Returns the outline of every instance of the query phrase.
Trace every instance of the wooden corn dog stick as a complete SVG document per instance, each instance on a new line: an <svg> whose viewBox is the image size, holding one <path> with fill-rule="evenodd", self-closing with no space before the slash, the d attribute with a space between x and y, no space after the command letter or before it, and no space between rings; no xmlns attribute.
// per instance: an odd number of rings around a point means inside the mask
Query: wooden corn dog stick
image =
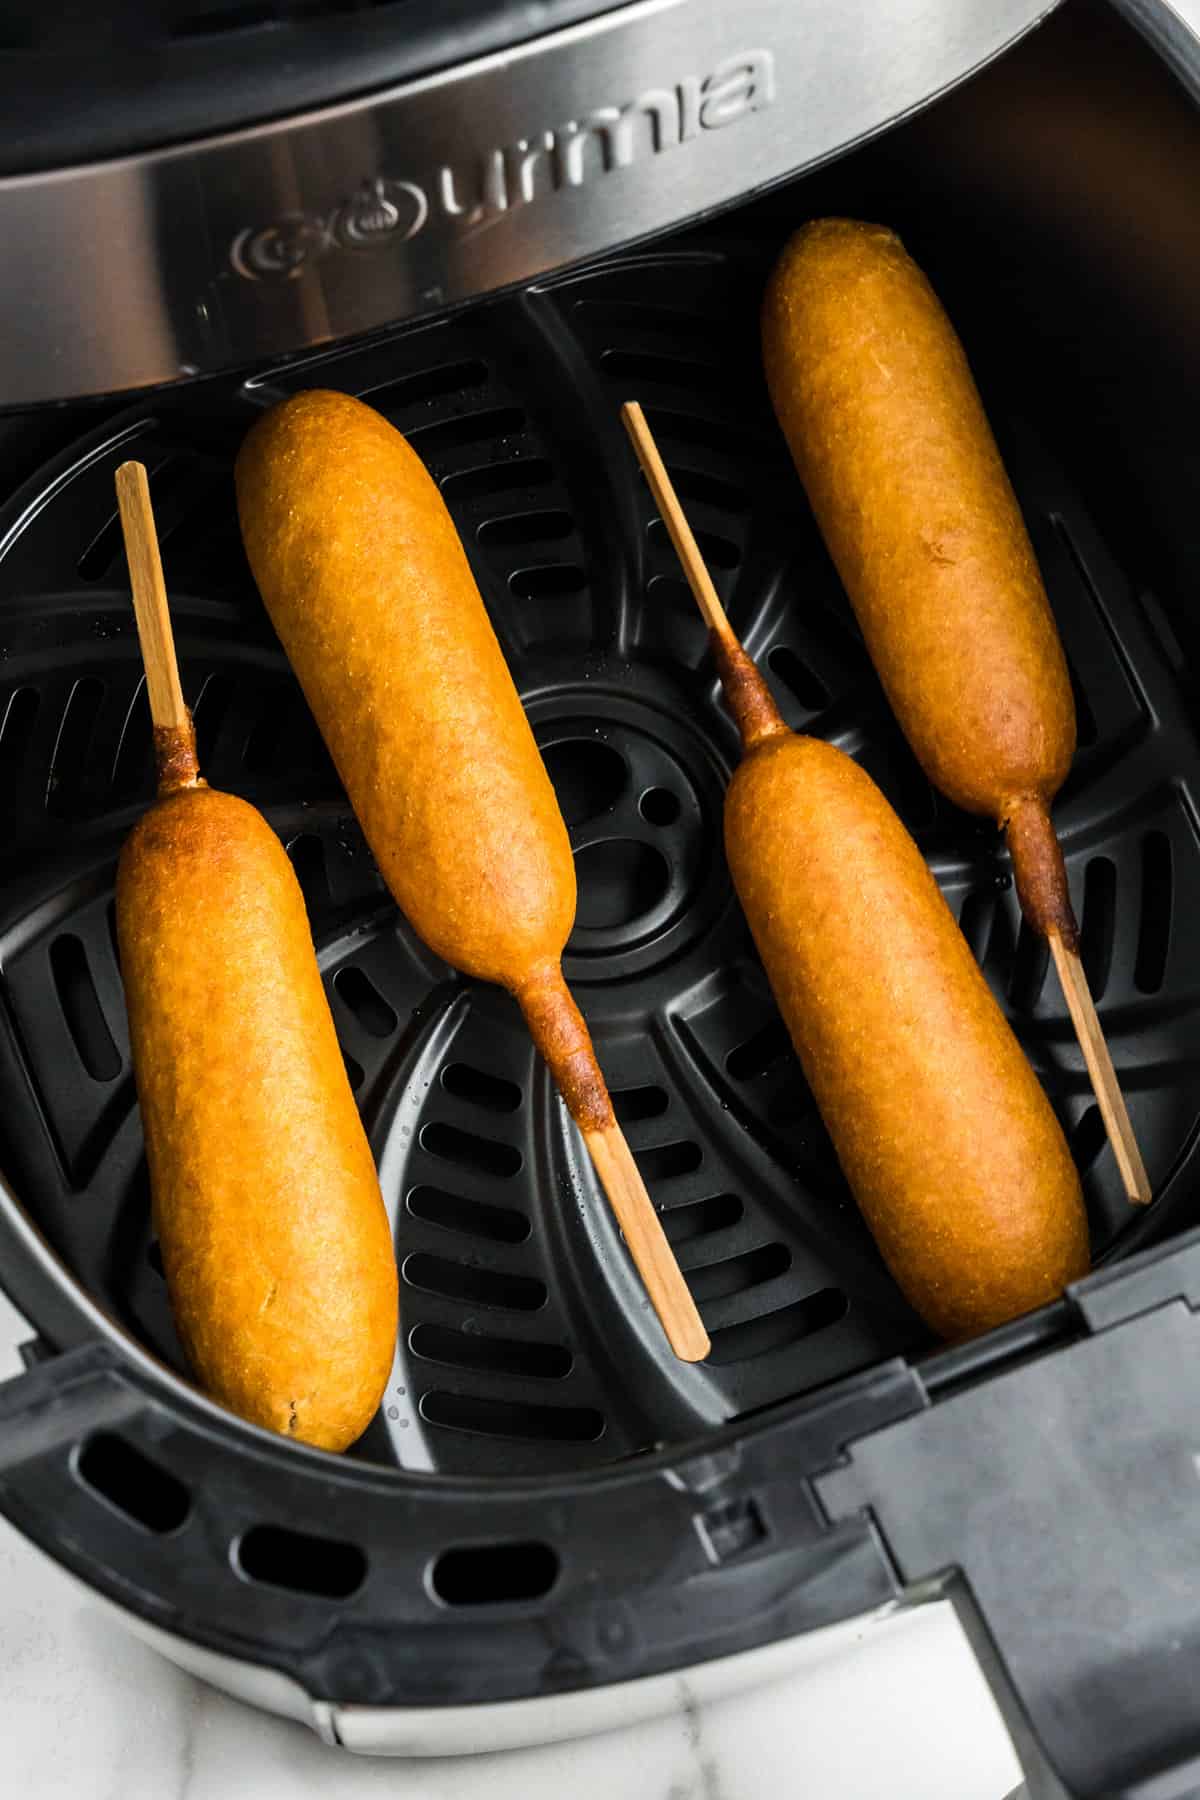
<svg viewBox="0 0 1200 1800"><path fill-rule="evenodd" d="M132 460L119 467L114 478L130 575L135 617L146 677L147 694L151 715L160 793L175 787L195 785L199 778L194 729L182 694L157 535L145 465Z"/></svg>
<svg viewBox="0 0 1200 1800"><path fill-rule="evenodd" d="M724 690L747 749L764 737L786 730L763 677L733 631L639 403L629 401L621 407L621 417L701 613L709 627L711 644Z"/></svg>
<svg viewBox="0 0 1200 1800"><path fill-rule="evenodd" d="M159 764L159 797L135 827L120 856L116 896L117 922L134 1066L149 1165L155 1225L180 1340L202 1384L245 1419L311 1445L339 1451L359 1437L375 1412L390 1373L397 1327L397 1276L391 1236L372 1157L350 1088L321 981L299 885L281 844L255 808L199 779L192 726L180 685L145 468L129 462L115 476Z"/></svg>
<svg viewBox="0 0 1200 1800"><path fill-rule="evenodd" d="M952 1340L994 1326L1054 1297L1088 1268L1087 1225L1078 1178L1058 1122L912 839L869 777L842 751L787 730L762 676L732 631L639 407L630 403L621 414L703 615L745 750L725 801L725 843L733 879L785 1022L852 1189L897 1283L933 1329Z"/></svg>
<svg viewBox="0 0 1200 1800"><path fill-rule="evenodd" d="M736 644L736 638L666 469L640 403L627 401L621 408L621 416L658 509L681 563L699 609L710 630L726 644Z"/></svg>
<svg viewBox="0 0 1200 1800"><path fill-rule="evenodd" d="M931 286L892 232L875 224L827 218L804 226L787 245L768 286L763 312L764 359L771 397L817 519L895 713L929 780L961 808L994 818L1005 831L1023 914L1050 946L1128 1197L1134 1204L1150 1201L1149 1183L1079 958L1077 927L1050 806L1070 767L1077 737L1069 672L1031 544L961 345Z"/></svg>
<svg viewBox="0 0 1200 1800"><path fill-rule="evenodd" d="M1052 929L1047 937L1062 988L1126 1193L1132 1203L1149 1204L1154 1197L1089 987L1078 948L1066 944L1060 932Z"/></svg>

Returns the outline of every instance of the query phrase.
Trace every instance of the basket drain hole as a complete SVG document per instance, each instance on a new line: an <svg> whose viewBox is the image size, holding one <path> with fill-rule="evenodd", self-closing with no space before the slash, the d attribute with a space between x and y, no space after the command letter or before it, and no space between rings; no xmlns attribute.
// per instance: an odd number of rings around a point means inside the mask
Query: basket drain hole
<svg viewBox="0 0 1200 1800"><path fill-rule="evenodd" d="M191 1509L190 1495L184 1484L125 1440L113 1434L101 1432L90 1437L77 1458L76 1471L83 1484L132 1522L160 1536L181 1528Z"/></svg>
<svg viewBox="0 0 1200 1800"><path fill-rule="evenodd" d="M623 792L628 780L628 771L623 757L611 746L595 738L576 738L549 744L543 752L544 760L558 799L561 812L568 827L576 826L610 811Z"/></svg>
<svg viewBox="0 0 1200 1800"><path fill-rule="evenodd" d="M494 1605L539 1599L548 1593L558 1578L560 1567L558 1554L547 1544L535 1542L504 1542L451 1549L441 1553L431 1566L429 1580L434 1597L450 1606Z"/></svg>
<svg viewBox="0 0 1200 1800"><path fill-rule="evenodd" d="M681 805L678 797L668 789L658 787L647 790L641 797L638 808L642 816L648 823L664 828L674 823L680 815Z"/></svg>
<svg viewBox="0 0 1200 1800"><path fill-rule="evenodd" d="M347 1599L360 1588L367 1574L367 1559L360 1547L346 1542L318 1537L277 1526L263 1525L250 1528L237 1542L233 1558L240 1573L250 1580L283 1589L330 1599Z"/></svg>
<svg viewBox="0 0 1200 1800"><path fill-rule="evenodd" d="M586 846L576 856L579 890L576 925L588 929L608 929L628 924L651 911L664 898L670 883L670 870L664 857L652 846L630 839L617 839Z"/></svg>

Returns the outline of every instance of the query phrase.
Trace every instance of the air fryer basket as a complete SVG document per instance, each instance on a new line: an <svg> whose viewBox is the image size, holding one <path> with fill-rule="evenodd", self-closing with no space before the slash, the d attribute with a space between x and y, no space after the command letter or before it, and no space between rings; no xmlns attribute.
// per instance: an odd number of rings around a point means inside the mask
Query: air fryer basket
<svg viewBox="0 0 1200 1800"><path fill-rule="evenodd" d="M110 1313L166 1362L183 1370L153 1237L113 934L112 855L153 790L149 721L113 498L113 469L132 454L149 465L183 666L207 778L261 804L285 841L306 894L335 1018L393 1216L404 1291L403 1345L382 1417L360 1453L411 1468L527 1474L612 1460L785 1398L922 1343L921 1331L882 1268L838 1170L734 904L720 848L722 791L737 750L706 654L706 634L615 419L622 397L642 397L737 627L771 675L790 723L835 741L873 772L919 841L1054 1099L1087 1185L1097 1250L1108 1251L1130 1218L1045 948L1020 920L997 833L936 799L894 726L766 411L753 363L761 257L702 240L581 275L427 330L315 359L232 391L164 401L117 419L24 495L5 525L6 635L4 938L8 1162L53 1246ZM622 1120L714 1339L708 1365L685 1370L668 1353L514 1002L457 976L425 951L391 905L261 610L238 543L229 460L255 409L280 392L316 383L364 394L406 433L436 474L479 575L572 830L581 899L565 967L592 1025ZM1186 1176L1198 1108L1190 1092L1200 1021L1172 1005L1172 917L1200 908L1200 850L1190 813L1200 765L1162 636L1033 431L999 421L1077 680L1081 748L1059 811L1092 987L1103 1006L1155 1190Z"/></svg>
<svg viewBox="0 0 1200 1800"><path fill-rule="evenodd" d="M832 1525L807 1486L854 1438L1090 1328L1088 1305L1065 1302L963 1351L937 1352L892 1285L848 1195L734 903L721 850L721 797L737 751L696 611L616 418L622 399L642 400L732 618L793 725L835 741L871 771L916 836L1059 1113L1083 1178L1098 1261L1111 1264L1196 1223L1200 746L1194 710L1190 463L1178 453L1190 348L1172 334L1169 284L1154 263L1173 195L1136 271L1112 268L1100 209L1064 234L1069 195L1037 212L1026 189L1029 116L1014 126L1011 94L1055 94L1044 50L1029 49L884 145L726 221L446 318L265 371L146 398L77 439L21 489L0 518L0 1162L20 1203L0 1212L5 1280L46 1338L23 1382L1 1392L0 1506L100 1590L194 1640L289 1671L318 1699L385 1704L504 1698L637 1676L847 1615L897 1593L900 1576L855 1508ZM401 1268L402 1337L385 1407L352 1459L337 1463L243 1427L186 1389L152 1230L113 928L113 858L153 789L149 723L115 510L112 471L130 455L148 463L187 691L207 778L259 804L287 847L304 889L336 1025L379 1165ZM566 962L630 1140L713 1338L709 1363L685 1368L667 1352L561 1105L507 997L454 975L415 940L385 892L257 598L237 537L230 462L258 409L312 384L363 394L408 435L443 487L544 752L575 847L581 900ZM757 362L757 303L772 255L792 222L828 209L889 218L932 272L965 335L1040 558L1076 684L1080 750L1056 811L1082 927L1083 953L1157 1197L1147 1215L1128 1211L1046 950L1022 925L997 833L935 797L897 732L770 415ZM1120 38L1121 81L1176 106Z"/></svg>

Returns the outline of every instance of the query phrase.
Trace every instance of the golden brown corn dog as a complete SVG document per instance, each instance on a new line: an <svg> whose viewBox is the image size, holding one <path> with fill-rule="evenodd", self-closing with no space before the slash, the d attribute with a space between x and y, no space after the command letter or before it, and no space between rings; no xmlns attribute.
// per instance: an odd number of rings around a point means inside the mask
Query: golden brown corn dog
<svg viewBox="0 0 1200 1800"><path fill-rule="evenodd" d="M625 419L710 631L710 644L745 750L725 798L725 844L733 880L781 1012L850 1185L896 1281L928 1325L948 1339L967 1337L1053 1299L1088 1267L1088 1232L1078 1176L1055 1116L912 838L869 776L836 747L791 733L778 713L763 677L732 632L640 413L630 405Z"/></svg>
<svg viewBox="0 0 1200 1800"><path fill-rule="evenodd" d="M374 410L346 395L316 390L301 393L266 414L248 435L237 460L237 493L243 539L256 581L386 881L407 918L434 952L468 974L525 992L532 971L554 969L572 927L576 899L574 862L557 800L455 529L434 482L402 436Z"/></svg>
<svg viewBox="0 0 1200 1800"><path fill-rule="evenodd" d="M876 785L848 756L828 744L793 734L778 721L751 745L729 788L724 839L733 880L781 1012L852 1190L892 1273L913 1306L933 1329L948 1339L964 1338L1051 1300L1088 1268L1088 1232L1078 1177L1057 1119L915 844Z"/></svg>
<svg viewBox="0 0 1200 1800"><path fill-rule="evenodd" d="M197 782L194 752L187 741L159 746L164 779L159 798L134 829L121 854L116 888L119 944L157 1231L180 1340L203 1385L233 1410L254 1422L318 1447L340 1451L361 1435L375 1411L390 1373L397 1326L397 1280L393 1245L373 1162L351 1091L320 978L300 887L278 839L251 805Z"/></svg>
<svg viewBox="0 0 1200 1800"><path fill-rule="evenodd" d="M764 359L771 398L817 518L896 716L930 780L964 810L992 816L1006 829L1021 906L1033 926L1074 946L1078 937L1062 857L1048 814L1075 749L1075 715L1067 666L1028 536L960 343L930 285L890 230L852 221L828 218L803 227L788 243L768 285L763 314Z"/></svg>
<svg viewBox="0 0 1200 1800"><path fill-rule="evenodd" d="M560 960L576 914L575 865L555 794L454 526L433 480L400 434L372 408L342 394L310 390L278 406L257 423L242 446L236 472L242 537L257 584L382 872L407 918L434 952L468 974L504 985L514 994L584 1138L678 1354L694 1360L707 1353L708 1341L618 1128L589 1035L561 974Z"/></svg>

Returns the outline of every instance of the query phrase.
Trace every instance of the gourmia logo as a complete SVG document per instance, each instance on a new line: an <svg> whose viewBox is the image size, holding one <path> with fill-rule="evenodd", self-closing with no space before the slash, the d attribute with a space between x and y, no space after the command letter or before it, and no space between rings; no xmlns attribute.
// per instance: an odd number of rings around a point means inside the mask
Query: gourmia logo
<svg viewBox="0 0 1200 1800"><path fill-rule="evenodd" d="M741 51L722 60L708 75L685 76L673 86L649 89L622 104L599 106L582 116L455 163L443 163L419 178L378 173L328 213L297 212L236 234L229 260L240 275L255 280L289 280L300 276L315 259L337 250L354 252L405 243L430 230L466 234L490 225L548 193L584 188L609 173L685 145L703 133L725 128L768 106L774 98L774 63L769 50Z"/></svg>

